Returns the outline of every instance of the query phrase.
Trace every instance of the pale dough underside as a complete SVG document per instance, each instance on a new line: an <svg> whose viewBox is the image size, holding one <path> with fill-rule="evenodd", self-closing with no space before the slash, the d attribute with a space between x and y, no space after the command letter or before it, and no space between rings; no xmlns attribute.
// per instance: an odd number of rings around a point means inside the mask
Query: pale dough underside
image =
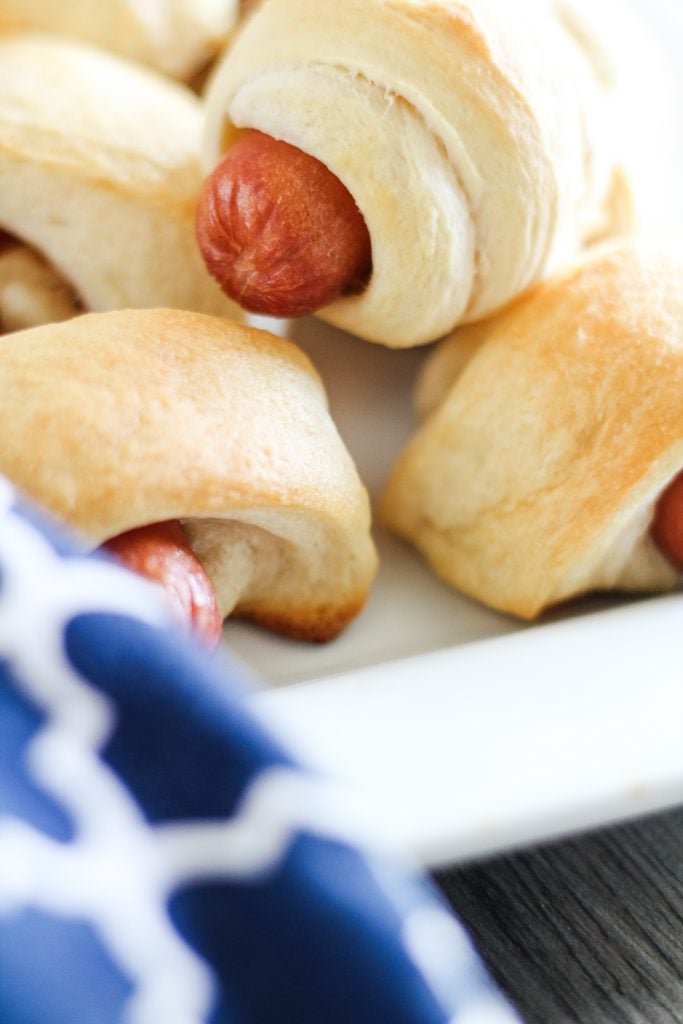
<svg viewBox="0 0 683 1024"><path fill-rule="evenodd" d="M204 267L194 236L194 213L201 182L199 159L202 104L185 88L106 54L61 40L28 36L0 38L0 228L32 249L83 308L98 311L127 307L171 306L236 317L237 309L221 292ZM44 303L45 292L27 265L12 272L31 293L33 312Z"/></svg>

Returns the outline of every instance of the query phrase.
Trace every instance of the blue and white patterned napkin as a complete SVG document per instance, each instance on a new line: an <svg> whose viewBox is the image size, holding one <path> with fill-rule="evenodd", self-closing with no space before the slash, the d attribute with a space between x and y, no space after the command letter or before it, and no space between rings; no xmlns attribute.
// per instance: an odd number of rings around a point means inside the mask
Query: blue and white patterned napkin
<svg viewBox="0 0 683 1024"><path fill-rule="evenodd" d="M403 871L365 829L333 782L302 767L244 706L227 665L209 661L171 622L159 591L102 557L88 556L38 513L17 502L11 486L0 480L0 1021L4 1024L470 1024L510 1024L517 1019L490 982L462 930L426 882Z"/></svg>

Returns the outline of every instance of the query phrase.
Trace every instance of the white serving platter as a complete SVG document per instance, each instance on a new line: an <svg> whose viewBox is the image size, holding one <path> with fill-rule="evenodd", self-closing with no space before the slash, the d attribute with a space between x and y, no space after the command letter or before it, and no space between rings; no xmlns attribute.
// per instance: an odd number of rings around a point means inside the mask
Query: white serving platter
<svg viewBox="0 0 683 1024"><path fill-rule="evenodd" d="M332 645L314 647L287 641L235 622L226 626L227 645L267 686L255 699L309 758L357 786L378 825L393 841L432 868L683 803L683 595L632 602L598 599L573 606L538 625L527 626L468 601L438 581L411 550L377 530L382 566L366 610ZM327 385L333 415L371 493L376 496L393 460L414 427L412 411L413 384L426 351L393 352L353 339L315 320L305 320L289 331L311 356ZM632 0L683 63L683 5L680 0Z"/></svg>

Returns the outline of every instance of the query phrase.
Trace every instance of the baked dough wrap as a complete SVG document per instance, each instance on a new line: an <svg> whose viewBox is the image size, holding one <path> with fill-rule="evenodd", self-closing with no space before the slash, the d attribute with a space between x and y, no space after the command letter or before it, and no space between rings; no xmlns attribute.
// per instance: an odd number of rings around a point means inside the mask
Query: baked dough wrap
<svg viewBox="0 0 683 1024"><path fill-rule="evenodd" d="M81 304L73 290L57 271L37 253L21 243L11 239L5 241L0 238L0 331L10 332L44 324L68 319L82 312Z"/></svg>
<svg viewBox="0 0 683 1024"><path fill-rule="evenodd" d="M202 115L201 103L183 87L99 51L48 37L19 36L0 38L0 227L39 253L74 294L75 307L99 311L124 307L172 306L235 317L238 309L224 297L205 269L194 239L194 207L201 182L199 155ZM40 299L48 285L32 281L30 285ZM27 286L30 270L18 276Z"/></svg>
<svg viewBox="0 0 683 1024"><path fill-rule="evenodd" d="M143 3L138 0L0 0L0 32L46 32L83 41L111 51L129 59L146 64L177 78L189 79L221 48L237 17L239 0L147 0Z"/></svg>
<svg viewBox="0 0 683 1024"><path fill-rule="evenodd" d="M319 0L268 0L252 17L218 69L209 90L204 152L206 170L213 168L240 128L253 128L294 145L322 161L349 189L364 217L372 239L373 275L363 294L338 300L320 314L324 319L372 341L400 348L433 340L461 323L484 318L574 255L586 240L627 227L631 209L612 131L616 84L603 61L577 32L569 31L553 0L466 0L456 3L445 0L349 0L321 5ZM609 52L622 46L618 21L610 40L601 42Z"/></svg>
<svg viewBox="0 0 683 1024"><path fill-rule="evenodd" d="M0 471L46 507L79 529L92 547L133 528L171 519L181 519L193 550L215 586L222 615L233 612L295 637L320 640L332 638L362 607L376 567L367 495L330 417L322 384L309 361L295 345L264 332L202 315L167 309L93 314L0 338Z"/></svg>
<svg viewBox="0 0 683 1024"><path fill-rule="evenodd" d="M498 318L479 328L479 340L471 335L469 362L458 351L458 331L428 361L419 396L426 419L397 461L382 496L380 517L390 529L414 543L437 573L463 592L497 609L530 619L558 602L592 590L663 591L674 587L678 573L656 546L649 533L657 500L683 467L683 260L625 244L602 249L562 276L538 286Z"/></svg>

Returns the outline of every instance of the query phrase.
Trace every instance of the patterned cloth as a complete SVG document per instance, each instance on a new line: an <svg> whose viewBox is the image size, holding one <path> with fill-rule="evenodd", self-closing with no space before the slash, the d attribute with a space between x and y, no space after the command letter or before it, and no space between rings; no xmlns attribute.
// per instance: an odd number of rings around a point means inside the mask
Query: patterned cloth
<svg viewBox="0 0 683 1024"><path fill-rule="evenodd" d="M210 661L174 626L159 590L100 556L85 556L50 523L18 504L10 487L0 480L0 1021L4 1024L370 1024L511 1024L516 1019L492 986L461 929L426 882L399 868L335 783L302 767L252 714L235 688L231 666Z"/></svg>

